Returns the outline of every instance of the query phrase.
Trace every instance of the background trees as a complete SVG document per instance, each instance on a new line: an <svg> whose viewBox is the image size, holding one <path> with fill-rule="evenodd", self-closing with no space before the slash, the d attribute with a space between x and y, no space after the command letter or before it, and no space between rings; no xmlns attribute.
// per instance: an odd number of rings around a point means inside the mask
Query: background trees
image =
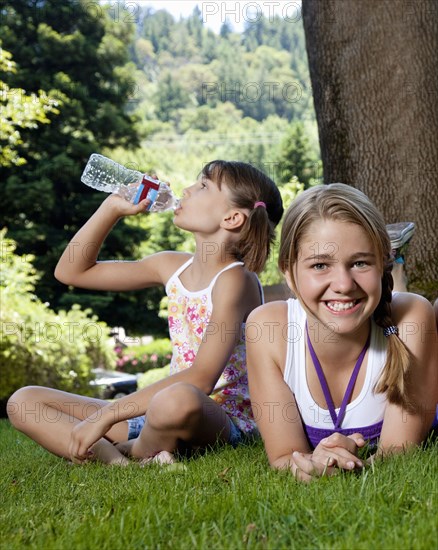
<svg viewBox="0 0 438 550"><path fill-rule="evenodd" d="M7 167L14 165L19 166L26 163L25 159L19 155L17 148L24 145L21 133L23 129L37 128L39 124L46 124L50 122L47 114L59 114L58 106L60 102L50 97L40 89L37 93L26 94L25 90L18 88L12 88L0 80L0 103L2 113L0 127L0 165ZM16 74L16 64L13 60L11 53L2 48L0 39L0 72L8 74Z"/></svg>
<svg viewBox="0 0 438 550"><path fill-rule="evenodd" d="M414 221L418 228L410 248L408 270L412 288L434 298L438 295L438 228L437 223L438 201L438 109L436 80L438 72L438 12L435 0L423 0L413 3L400 0L359 2L355 0L303 0L304 25L319 133L325 182L341 181L358 187L371 197L383 213L388 223L406 220Z"/></svg>
<svg viewBox="0 0 438 550"><path fill-rule="evenodd" d="M125 310L133 297L76 292L74 300L70 300L65 287L54 280L53 270L60 253L77 228L84 223L102 199L80 183L80 175L88 157L94 151L121 145L137 145L138 139L133 118L123 109L132 94L134 64L129 64L128 49L134 26L125 20L113 21L99 4L75 0L57 1L16 0L3 2L1 7L0 30L4 48L12 53L17 71L4 74L4 79L9 88L23 88L30 94L44 89L50 98L58 101L59 115L50 117L50 123L21 131L23 144L16 144L17 155L27 161L21 166L2 166L2 192L3 222L9 229L9 235L17 242L19 253L32 253L35 257L35 266L42 275L36 286L37 295L54 308L67 307L73 302L90 306L112 324L116 324L116 307L120 308L117 318L128 326L131 317ZM132 257L135 253L135 244L144 236L142 231L121 223L108 239L103 253L107 258Z"/></svg>
<svg viewBox="0 0 438 550"><path fill-rule="evenodd" d="M43 89L59 112L47 112L47 121L36 128L21 130L22 144L15 143L15 153L26 162L21 166L2 164L3 217L9 236L16 240L19 254L33 254L40 275L34 292L55 311L77 304L88 307L111 326L123 326L130 334L165 333L167 324L158 316L163 290L152 289L130 293L95 293L65 287L54 280L53 270L63 248L104 197L80 183L80 176L90 154L98 151L129 167L155 172L178 190L195 179L205 163L215 158L239 159L253 163L282 184L286 184L296 174L307 184L314 160L319 158L316 127L301 22L289 23L278 17L270 21L263 18L240 34L224 29L220 37L204 27L200 11L195 9L191 17L177 21L168 12L145 9L134 3L113 2L106 5L85 0L5 0L0 9L0 30L5 50L11 52L16 63L16 71L1 78L6 86L24 89L28 95ZM171 215L138 217L120 222L111 233L101 253L101 259L133 259L164 248L191 249L191 240L173 227ZM276 275L275 262L263 277L267 285ZM297 131L285 135L291 122Z"/></svg>

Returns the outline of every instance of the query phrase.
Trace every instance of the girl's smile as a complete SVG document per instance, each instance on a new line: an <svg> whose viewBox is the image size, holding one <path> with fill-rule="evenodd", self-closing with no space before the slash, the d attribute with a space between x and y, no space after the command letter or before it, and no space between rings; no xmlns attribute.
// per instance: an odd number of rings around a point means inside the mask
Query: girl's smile
<svg viewBox="0 0 438 550"><path fill-rule="evenodd" d="M360 307L361 300L346 300L342 301L338 300L334 300L332 301L326 301L326 305L331 312L339 314L348 314L356 311L356 309Z"/></svg>

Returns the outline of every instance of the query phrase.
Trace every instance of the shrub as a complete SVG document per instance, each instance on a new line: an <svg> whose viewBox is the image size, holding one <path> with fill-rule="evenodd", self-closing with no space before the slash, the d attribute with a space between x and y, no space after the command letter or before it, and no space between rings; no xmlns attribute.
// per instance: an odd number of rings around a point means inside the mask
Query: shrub
<svg viewBox="0 0 438 550"><path fill-rule="evenodd" d="M169 339L157 339L146 345L138 346L133 346L129 348L116 347L115 351L117 355L116 369L123 372L130 373L146 372L152 369L159 369L169 364L172 353L172 347Z"/></svg>
<svg viewBox="0 0 438 550"><path fill-rule="evenodd" d="M164 366L166 367L152 369L145 373L141 375L138 379L138 389L141 389L167 377L170 373L170 365Z"/></svg>
<svg viewBox="0 0 438 550"><path fill-rule="evenodd" d="M0 399L8 398L16 389L26 385L43 385L84 394L90 394L89 382L94 377L90 371L92 367L114 368L115 356L110 344L109 327L92 315L90 310L81 310L79 306L73 306L71 310L56 313L38 299L33 293L35 283L38 277L32 265L32 257L20 257L15 254L15 242L5 237L6 231L0 231L1 260L1 276L0 287L1 303L0 320L1 324L0 353L1 366Z"/></svg>

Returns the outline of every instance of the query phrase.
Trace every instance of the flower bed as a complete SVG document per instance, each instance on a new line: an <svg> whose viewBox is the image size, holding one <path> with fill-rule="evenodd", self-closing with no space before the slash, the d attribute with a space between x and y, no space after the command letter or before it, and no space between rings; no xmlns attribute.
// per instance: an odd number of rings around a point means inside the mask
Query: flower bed
<svg viewBox="0 0 438 550"><path fill-rule="evenodd" d="M124 348L118 345L115 350L117 356L116 365L116 370L133 374L146 372L152 369L161 368L169 364L172 353L171 343L169 339L156 339L149 344L140 346L133 346Z"/></svg>

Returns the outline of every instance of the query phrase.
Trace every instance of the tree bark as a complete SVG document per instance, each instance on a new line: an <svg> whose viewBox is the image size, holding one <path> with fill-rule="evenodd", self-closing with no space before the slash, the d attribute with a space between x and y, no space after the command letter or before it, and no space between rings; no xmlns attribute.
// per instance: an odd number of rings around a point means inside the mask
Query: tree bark
<svg viewBox="0 0 438 550"><path fill-rule="evenodd" d="M303 18L315 107L318 124L325 183L340 182L350 184L366 193L382 212L387 223L415 221L417 229L409 249L407 267L411 290L419 292L432 299L438 295L438 3L434 0L302 0Z"/></svg>

